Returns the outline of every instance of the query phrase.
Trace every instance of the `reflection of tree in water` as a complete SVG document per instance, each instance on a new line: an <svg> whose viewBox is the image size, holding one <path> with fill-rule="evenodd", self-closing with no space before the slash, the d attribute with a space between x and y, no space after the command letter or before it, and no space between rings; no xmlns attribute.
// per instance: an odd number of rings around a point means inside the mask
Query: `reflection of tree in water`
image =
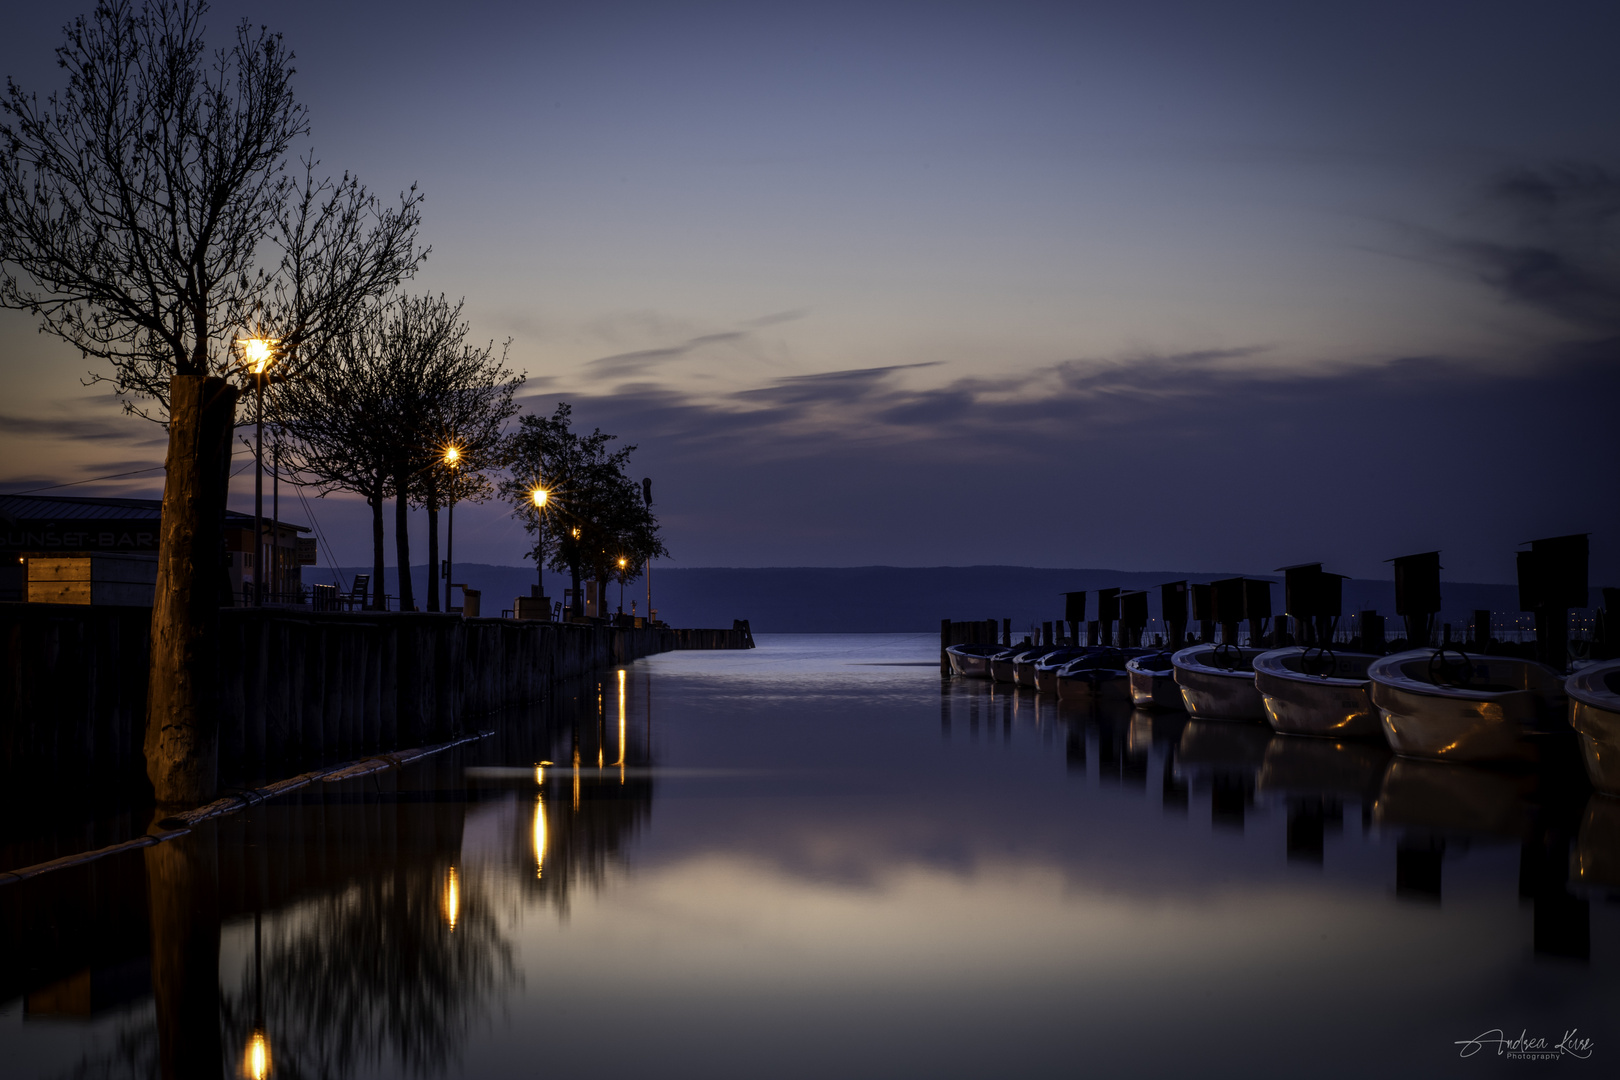
<svg viewBox="0 0 1620 1080"><path fill-rule="evenodd" d="M517 862L529 869L524 895L543 899L566 915L572 890L582 885L600 889L610 864L624 862L629 842L650 819L654 785L650 775L650 712L631 701L633 686L617 672L573 686L560 701L560 721L548 752L554 764L544 769L544 783L528 802L526 813L534 819L530 828L517 830L515 842Z"/></svg>
<svg viewBox="0 0 1620 1080"><path fill-rule="evenodd" d="M454 1064L475 1024L484 1016L493 997L517 978L512 945L503 935L487 895L475 879L458 879L453 929L445 909L447 864L402 866L393 873L362 878L340 893L319 898L264 926L262 1012L277 1077L341 1077L390 1060L396 1073L418 1075L436 1074ZM256 1022L256 989L251 962L239 990L222 996L222 1025L225 1045L240 1054Z"/></svg>
<svg viewBox="0 0 1620 1080"><path fill-rule="evenodd" d="M150 1078L159 1076L159 1050L156 1026L149 1019L146 1023L122 1026L114 1038L112 1046L94 1056L87 1054L83 1060L69 1071L59 1074L64 1080L124 1080L128 1078Z"/></svg>

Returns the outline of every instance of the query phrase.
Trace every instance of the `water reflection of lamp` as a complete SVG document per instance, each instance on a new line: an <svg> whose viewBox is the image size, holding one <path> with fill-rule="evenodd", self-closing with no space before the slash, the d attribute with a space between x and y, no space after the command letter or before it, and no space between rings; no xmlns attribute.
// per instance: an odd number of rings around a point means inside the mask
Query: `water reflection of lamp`
<svg viewBox="0 0 1620 1080"><path fill-rule="evenodd" d="M543 876L543 864L547 842L547 824L543 796L537 794L533 827L533 843L537 868L536 873L537 880Z"/></svg>
<svg viewBox="0 0 1620 1080"><path fill-rule="evenodd" d="M269 1076L271 1068L271 1057L264 1020L262 978L262 913L255 910L254 932L254 1024L244 1051L241 1074L249 1080L264 1080Z"/></svg>
<svg viewBox="0 0 1620 1080"><path fill-rule="evenodd" d="M243 1075L251 1080L264 1080L269 1076L271 1068L270 1050L266 1034L262 1028L255 1028L250 1035L244 1055L242 1070Z"/></svg>
<svg viewBox="0 0 1620 1080"><path fill-rule="evenodd" d="M626 762L626 670L621 668L617 671L618 691L618 727L619 759L615 764L621 769L621 786L624 782L624 769Z"/></svg>
<svg viewBox="0 0 1620 1080"><path fill-rule="evenodd" d="M459 890L459 881L457 871L452 865L448 871L442 898L442 911L443 917L450 931L454 932L459 916L460 899Z"/></svg>

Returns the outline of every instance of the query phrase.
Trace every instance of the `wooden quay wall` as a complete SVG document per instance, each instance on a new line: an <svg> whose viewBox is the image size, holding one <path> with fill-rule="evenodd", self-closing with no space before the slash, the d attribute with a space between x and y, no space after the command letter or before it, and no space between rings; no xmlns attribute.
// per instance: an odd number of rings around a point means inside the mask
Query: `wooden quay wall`
<svg viewBox="0 0 1620 1080"><path fill-rule="evenodd" d="M541 700L561 679L677 648L752 648L745 622L730 631L616 627L420 613L311 613L272 608L221 611L219 774L221 785L248 783L311 765L443 741L476 729L478 720L496 711ZM143 742L151 608L0 602L0 774L9 784L66 786L144 784Z"/></svg>

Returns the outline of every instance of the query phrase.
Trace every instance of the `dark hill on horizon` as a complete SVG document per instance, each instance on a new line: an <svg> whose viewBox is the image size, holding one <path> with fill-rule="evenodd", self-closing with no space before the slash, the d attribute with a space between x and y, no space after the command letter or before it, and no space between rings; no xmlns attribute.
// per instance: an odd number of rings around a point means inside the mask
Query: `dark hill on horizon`
<svg viewBox="0 0 1620 1080"><path fill-rule="evenodd" d="M1011 618L1018 632L1063 614L1062 591L1113 587L1150 590L1150 611L1158 617L1157 584L1182 579L1200 583L1236 574L987 566L945 567L660 568L653 566L653 601L661 617L677 627L730 626L733 619L747 618L756 632L936 632L941 619ZM1516 588L1512 585L1442 582L1444 608L1439 621L1465 625L1473 609L1490 608L1498 630L1520 624ZM483 613L497 616L535 581L533 568L462 564L455 577L482 591ZM1347 579L1344 584L1345 615L1369 608L1394 619L1393 580ZM646 583L640 580L624 590L624 609L645 613ZM305 583L333 580L331 569L305 568ZM413 584L420 598L428 576L425 566L413 567ZM1273 609L1281 611L1283 598L1279 575L1254 575L1279 581L1273 590ZM548 573L548 591L559 600L564 580ZM397 594L395 570L387 571L387 592ZM345 586L357 568L339 569ZM609 602L617 606L619 587L612 586ZM1095 596L1088 598L1089 613L1095 615Z"/></svg>

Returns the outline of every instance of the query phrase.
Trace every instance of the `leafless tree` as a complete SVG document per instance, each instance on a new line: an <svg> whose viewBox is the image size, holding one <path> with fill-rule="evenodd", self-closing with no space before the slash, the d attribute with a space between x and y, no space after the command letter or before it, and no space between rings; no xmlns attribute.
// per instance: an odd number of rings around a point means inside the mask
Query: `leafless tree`
<svg viewBox="0 0 1620 1080"><path fill-rule="evenodd" d="M476 501L487 497L489 485L482 474L503 462L502 425L517 410L512 397L523 379L507 370L494 345L467 345L468 327L461 317L462 306L441 296L397 297L373 308L345 334L332 336L322 347L325 353L302 374L277 387L276 412L289 437L289 460L295 472L325 491L346 490L363 495L372 509L374 606L383 607L384 503L391 496L395 502L395 532L401 607L408 610L416 605L411 581L408 509L413 502L430 510L430 567L437 567L436 510L448 496ZM458 451L455 469L446 468L444 451L453 446ZM427 610L438 610L438 592L430 587Z"/></svg>
<svg viewBox="0 0 1620 1080"><path fill-rule="evenodd" d="M289 150L308 130L306 111L292 96L293 56L279 35L241 23L230 46L210 52L205 37L203 0L156 0L137 10L129 0L109 0L69 25L57 56L68 86L42 101L9 81L1 105L6 121L0 132L0 304L36 314L42 328L109 365L91 379L111 382L130 409L165 421L169 439L149 684L146 753L149 773L161 804L196 803L214 790L219 551L236 401L232 340L246 331L277 337L289 367L313 363L310 349L347 324L369 299L394 289L424 258L415 243L421 200L414 187L389 207L351 176L322 180L312 155L289 175Z"/></svg>

